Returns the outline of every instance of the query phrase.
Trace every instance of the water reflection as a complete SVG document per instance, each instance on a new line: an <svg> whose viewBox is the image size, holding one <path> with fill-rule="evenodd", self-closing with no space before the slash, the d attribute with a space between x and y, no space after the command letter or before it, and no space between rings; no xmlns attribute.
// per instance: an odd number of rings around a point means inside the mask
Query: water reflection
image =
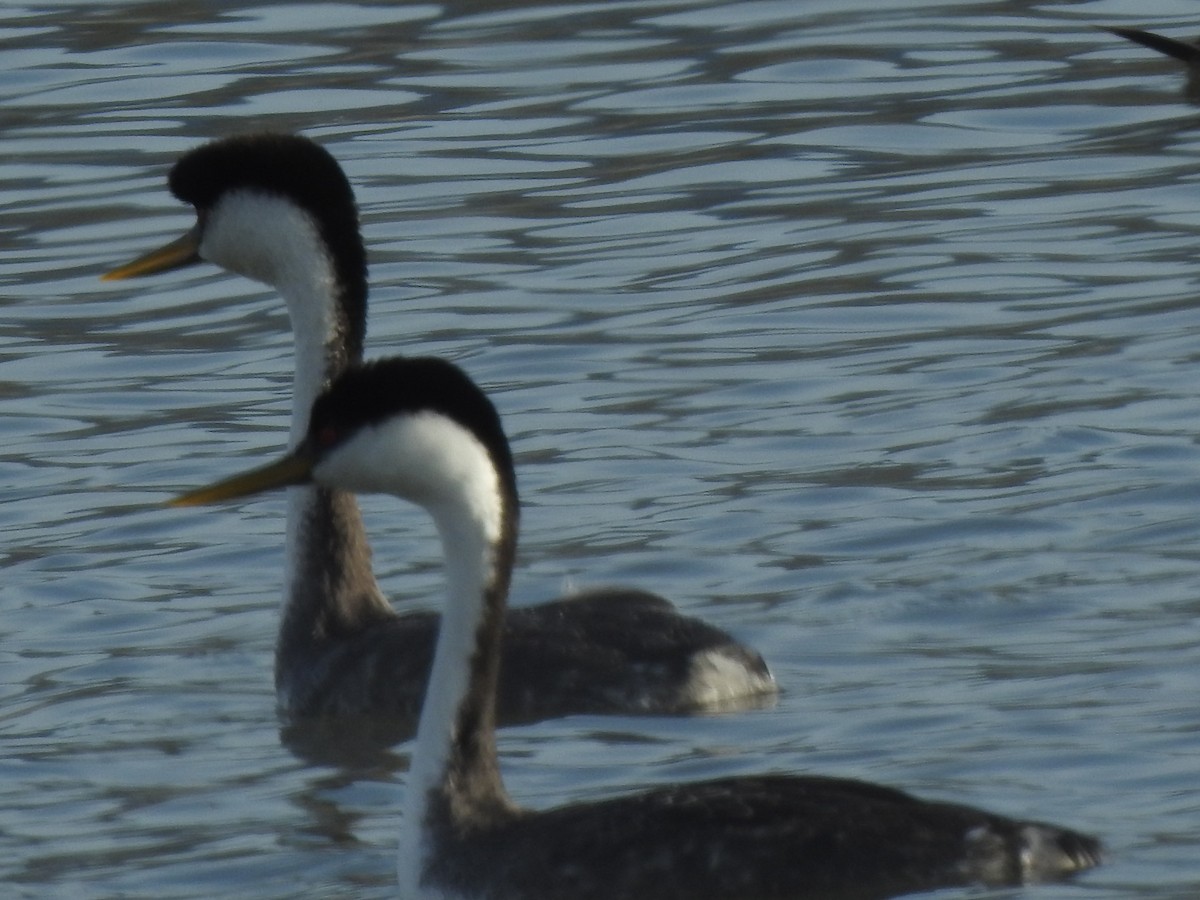
<svg viewBox="0 0 1200 900"><path fill-rule="evenodd" d="M392 771L406 758L394 747L414 734L414 724L410 717L350 716L285 719L279 730L280 742L298 757L312 763L350 770L359 770L383 768Z"/></svg>

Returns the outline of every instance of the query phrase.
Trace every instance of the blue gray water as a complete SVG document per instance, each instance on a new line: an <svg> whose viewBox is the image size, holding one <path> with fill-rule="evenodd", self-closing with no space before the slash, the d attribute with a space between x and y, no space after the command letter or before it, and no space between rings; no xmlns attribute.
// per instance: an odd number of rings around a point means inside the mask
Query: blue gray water
<svg viewBox="0 0 1200 900"><path fill-rule="evenodd" d="M388 898L406 751L312 759L281 740L269 670L279 603L282 497L202 511L165 511L154 504L282 448L289 412L290 340L282 304L260 287L205 267L146 281L101 285L100 272L179 233L192 219L164 190L165 171L180 152L210 137L256 128L304 130L341 159L357 188L373 265L369 353L428 351L455 358L493 393L515 442L526 506L517 602L550 598L566 584L637 583L759 646L786 690L775 709L698 719L577 718L504 731L504 770L514 796L533 807L671 780L767 770L851 775L1100 833L1113 861L1071 885L943 897L1190 898L1200 895L1200 513L1200 387L1200 134L1173 64L1091 27L1098 22L1200 33L1191 3L745 0L570 3L33 3L0 10L0 282L0 453L4 578L0 602L0 875L5 898ZM427 524L413 510L376 498L367 504L380 570L418 606L438 596L438 557Z"/></svg>

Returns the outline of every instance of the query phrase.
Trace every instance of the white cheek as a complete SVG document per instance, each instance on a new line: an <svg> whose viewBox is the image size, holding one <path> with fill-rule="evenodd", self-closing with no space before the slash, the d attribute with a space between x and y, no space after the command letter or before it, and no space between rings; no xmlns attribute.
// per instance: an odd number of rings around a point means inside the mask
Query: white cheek
<svg viewBox="0 0 1200 900"><path fill-rule="evenodd" d="M229 271L272 285L280 285L293 272L308 272L326 256L313 219L289 201L279 197L251 191L235 191L224 196L207 215L199 248L201 257Z"/></svg>
<svg viewBox="0 0 1200 900"><path fill-rule="evenodd" d="M457 424L439 414L426 412L405 416L378 426L367 426L314 467L313 479L322 485L364 493L389 493L423 506L437 516L440 511L456 510L483 524L488 537L494 537L499 531L503 503L495 468L487 451L474 436Z"/></svg>
<svg viewBox="0 0 1200 900"><path fill-rule="evenodd" d="M331 453L313 469L313 477L316 482L325 486L362 493L391 493L413 501L411 488L401 480L401 474L406 463L397 456L395 447L390 447L374 433L375 429L364 429L348 444Z"/></svg>

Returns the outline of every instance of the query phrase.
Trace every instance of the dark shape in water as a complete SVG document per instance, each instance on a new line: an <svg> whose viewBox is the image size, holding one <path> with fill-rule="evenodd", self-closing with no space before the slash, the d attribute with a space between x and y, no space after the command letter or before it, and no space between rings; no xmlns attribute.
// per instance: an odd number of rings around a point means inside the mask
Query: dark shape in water
<svg viewBox="0 0 1200 900"><path fill-rule="evenodd" d="M1104 30L1151 49L1185 63L1188 68L1184 94L1191 102L1200 102L1200 45L1196 42L1185 42L1144 30L1124 27L1110 27L1105 26Z"/></svg>

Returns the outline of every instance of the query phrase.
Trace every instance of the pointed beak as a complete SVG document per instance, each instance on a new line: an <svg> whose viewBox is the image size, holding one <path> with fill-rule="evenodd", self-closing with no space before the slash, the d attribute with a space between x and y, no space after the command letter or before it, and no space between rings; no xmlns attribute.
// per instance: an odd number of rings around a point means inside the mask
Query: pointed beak
<svg viewBox="0 0 1200 900"><path fill-rule="evenodd" d="M205 505L265 492L270 489L307 483L311 480L311 473L316 460L303 445L294 452L274 462L215 483L177 496L163 504L169 507L179 507Z"/></svg>
<svg viewBox="0 0 1200 900"><path fill-rule="evenodd" d="M200 262L199 250L200 238L200 225L198 224L179 238L101 276L101 280L112 281L148 275L180 268Z"/></svg>

